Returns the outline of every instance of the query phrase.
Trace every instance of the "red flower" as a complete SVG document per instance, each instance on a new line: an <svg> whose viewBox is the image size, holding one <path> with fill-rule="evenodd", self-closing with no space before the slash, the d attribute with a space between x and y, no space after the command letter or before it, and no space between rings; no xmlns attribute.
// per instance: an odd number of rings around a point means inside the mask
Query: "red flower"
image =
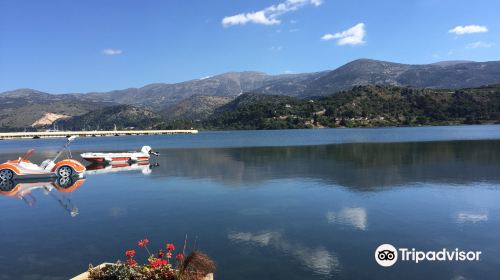
<svg viewBox="0 0 500 280"><path fill-rule="evenodd" d="M172 253L171 252L167 252L167 258L171 258L172 257Z"/></svg>
<svg viewBox="0 0 500 280"><path fill-rule="evenodd" d="M156 260L150 261L150 265L154 268L158 267L159 265L160 267L160 263L158 259L154 259Z"/></svg>
<svg viewBox="0 0 500 280"><path fill-rule="evenodd" d="M136 251L134 250L129 250L125 252L125 255L130 258L132 258L136 253Z"/></svg>
<svg viewBox="0 0 500 280"><path fill-rule="evenodd" d="M149 240L147 239L142 239L144 240L141 240L138 242L138 246L142 247L147 245L149 242Z"/></svg>
<svg viewBox="0 0 500 280"><path fill-rule="evenodd" d="M160 249L157 255L159 257L157 258L162 258L164 255L164 251Z"/></svg>
<svg viewBox="0 0 500 280"><path fill-rule="evenodd" d="M133 259L131 258L129 259L128 259L126 263L128 264L126 265L134 266L138 263Z"/></svg>
<svg viewBox="0 0 500 280"><path fill-rule="evenodd" d="M175 249L175 248L174 244L167 244L166 247L167 250L174 251Z"/></svg>
<svg viewBox="0 0 500 280"><path fill-rule="evenodd" d="M179 261L184 259L184 255L181 253L177 255L176 254L176 259L179 260Z"/></svg>
<svg viewBox="0 0 500 280"><path fill-rule="evenodd" d="M166 265L167 263L167 261L166 260L156 259L154 260L150 260L150 265L154 268L155 268Z"/></svg>

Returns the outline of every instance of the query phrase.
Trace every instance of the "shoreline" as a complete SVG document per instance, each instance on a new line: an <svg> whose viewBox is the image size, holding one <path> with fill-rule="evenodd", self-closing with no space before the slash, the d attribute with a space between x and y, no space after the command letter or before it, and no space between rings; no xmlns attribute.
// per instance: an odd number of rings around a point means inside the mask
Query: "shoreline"
<svg viewBox="0 0 500 280"><path fill-rule="evenodd" d="M61 131L29 132L10 132L0 133L0 140L10 140L29 139L52 138L61 138L73 136L84 137L98 137L121 136L144 135L161 135L184 134L197 134L199 130L125 130L117 131Z"/></svg>

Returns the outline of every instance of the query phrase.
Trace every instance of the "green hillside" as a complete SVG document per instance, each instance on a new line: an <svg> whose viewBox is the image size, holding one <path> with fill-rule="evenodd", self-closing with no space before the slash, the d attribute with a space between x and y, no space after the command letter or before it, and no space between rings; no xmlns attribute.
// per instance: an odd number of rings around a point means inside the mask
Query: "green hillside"
<svg viewBox="0 0 500 280"><path fill-rule="evenodd" d="M450 90L418 89L383 86L359 86L349 90L325 97L312 99L302 99L280 96L267 96L252 94L244 94L232 102L228 103L202 124L203 127L214 129L271 129L294 128L333 127L367 127L453 124L494 123L500 122L500 85L472 89Z"/></svg>

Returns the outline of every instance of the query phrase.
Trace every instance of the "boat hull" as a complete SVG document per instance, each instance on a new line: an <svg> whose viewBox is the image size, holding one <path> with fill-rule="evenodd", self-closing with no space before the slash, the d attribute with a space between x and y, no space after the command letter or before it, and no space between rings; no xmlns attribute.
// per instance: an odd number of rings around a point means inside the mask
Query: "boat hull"
<svg viewBox="0 0 500 280"><path fill-rule="evenodd" d="M142 155L140 156L135 156L133 155L129 156L125 156L101 155L94 155L90 156L83 154L82 153L82 158L89 162L94 163L123 163L136 162L140 162L149 161L149 156Z"/></svg>

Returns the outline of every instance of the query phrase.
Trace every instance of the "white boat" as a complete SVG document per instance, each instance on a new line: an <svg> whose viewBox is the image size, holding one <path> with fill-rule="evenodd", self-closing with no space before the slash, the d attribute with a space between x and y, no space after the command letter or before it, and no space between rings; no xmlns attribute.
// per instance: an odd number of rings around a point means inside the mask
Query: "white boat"
<svg viewBox="0 0 500 280"><path fill-rule="evenodd" d="M96 153L92 152L86 153L81 154L80 156L87 161L94 163L122 163L137 162L148 161L151 154L158 156L158 153L154 152L150 146L143 146L140 152L135 151L127 152L102 153Z"/></svg>

